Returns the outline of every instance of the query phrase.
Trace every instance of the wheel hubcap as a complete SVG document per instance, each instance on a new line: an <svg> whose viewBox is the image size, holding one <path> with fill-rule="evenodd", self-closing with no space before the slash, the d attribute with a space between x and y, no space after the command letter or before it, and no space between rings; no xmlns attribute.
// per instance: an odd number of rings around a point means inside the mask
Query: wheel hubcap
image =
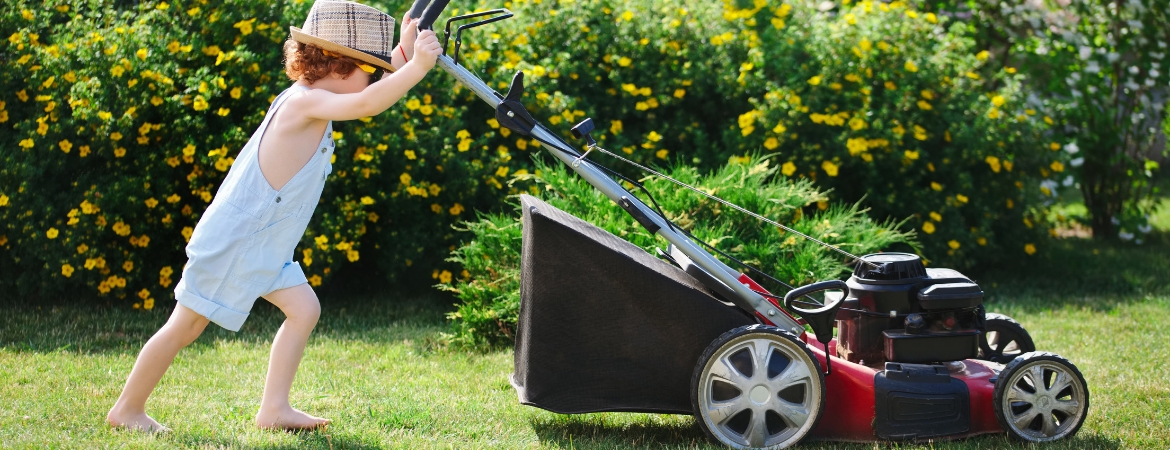
<svg viewBox="0 0 1170 450"><path fill-rule="evenodd" d="M1002 407L1010 427L1018 433L1038 441L1046 441L1060 439L1069 433L1084 413L1085 392L1083 386L1076 382L1075 375L1069 372L1063 365L1041 362L1019 370L1010 381L1010 389L1004 399Z"/></svg>
<svg viewBox="0 0 1170 450"><path fill-rule="evenodd" d="M820 406L819 389L814 380L816 376L802 350L789 342L774 338L746 335L743 339L731 341L712 357L702 377L699 406L709 429L722 441L733 446L758 448L792 444L807 432L816 408Z"/></svg>

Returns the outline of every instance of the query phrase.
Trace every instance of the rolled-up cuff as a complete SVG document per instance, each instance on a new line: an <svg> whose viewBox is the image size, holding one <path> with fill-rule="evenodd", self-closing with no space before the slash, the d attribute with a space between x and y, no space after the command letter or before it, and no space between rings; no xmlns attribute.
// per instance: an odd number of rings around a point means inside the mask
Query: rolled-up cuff
<svg viewBox="0 0 1170 450"><path fill-rule="evenodd" d="M187 290L181 284L174 289L177 302L224 328L234 332L239 331L249 314L248 312L239 312L202 297Z"/></svg>

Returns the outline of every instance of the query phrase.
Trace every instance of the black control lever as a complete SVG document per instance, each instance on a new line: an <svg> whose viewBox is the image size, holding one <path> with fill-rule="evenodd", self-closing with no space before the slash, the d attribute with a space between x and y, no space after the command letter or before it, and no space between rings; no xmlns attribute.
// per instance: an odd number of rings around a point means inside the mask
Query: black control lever
<svg viewBox="0 0 1170 450"><path fill-rule="evenodd" d="M508 91L497 107L496 118L500 125L524 136L529 136L535 127L537 122L526 110L521 101L524 92L523 71L516 71Z"/></svg>
<svg viewBox="0 0 1170 450"><path fill-rule="evenodd" d="M803 286L788 292L784 297L784 306L798 313L812 328L818 342L822 343L825 348L826 364L826 376L831 372L831 356L828 351L828 344L832 339L833 322L836 318L837 310L842 306L843 296L832 300L827 295L825 304L819 308L811 309L799 308L793 305L793 300L800 297L816 292L833 289L837 289L848 292L848 287L845 282L838 280L829 280Z"/></svg>

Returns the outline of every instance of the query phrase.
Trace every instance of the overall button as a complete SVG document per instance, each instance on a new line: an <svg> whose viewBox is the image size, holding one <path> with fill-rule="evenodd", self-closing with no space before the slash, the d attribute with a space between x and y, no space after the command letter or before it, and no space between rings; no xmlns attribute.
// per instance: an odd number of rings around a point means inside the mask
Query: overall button
<svg viewBox="0 0 1170 450"><path fill-rule="evenodd" d="M281 197L277 196L279 197L276 197L275 201L276 203L280 203L281 201Z"/></svg>
<svg viewBox="0 0 1170 450"><path fill-rule="evenodd" d="M321 153L325 153L327 149L327 147L322 147L321 149Z"/></svg>

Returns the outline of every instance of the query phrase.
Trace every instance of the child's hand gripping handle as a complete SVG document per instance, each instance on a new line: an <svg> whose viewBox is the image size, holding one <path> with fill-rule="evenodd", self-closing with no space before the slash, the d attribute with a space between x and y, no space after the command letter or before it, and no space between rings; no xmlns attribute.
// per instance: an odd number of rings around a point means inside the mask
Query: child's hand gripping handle
<svg viewBox="0 0 1170 450"><path fill-rule="evenodd" d="M430 5L426 7L419 22L418 27L419 30L431 30L434 22L443 11L448 4L450 0L435 0ZM417 8L417 3L415 5Z"/></svg>

